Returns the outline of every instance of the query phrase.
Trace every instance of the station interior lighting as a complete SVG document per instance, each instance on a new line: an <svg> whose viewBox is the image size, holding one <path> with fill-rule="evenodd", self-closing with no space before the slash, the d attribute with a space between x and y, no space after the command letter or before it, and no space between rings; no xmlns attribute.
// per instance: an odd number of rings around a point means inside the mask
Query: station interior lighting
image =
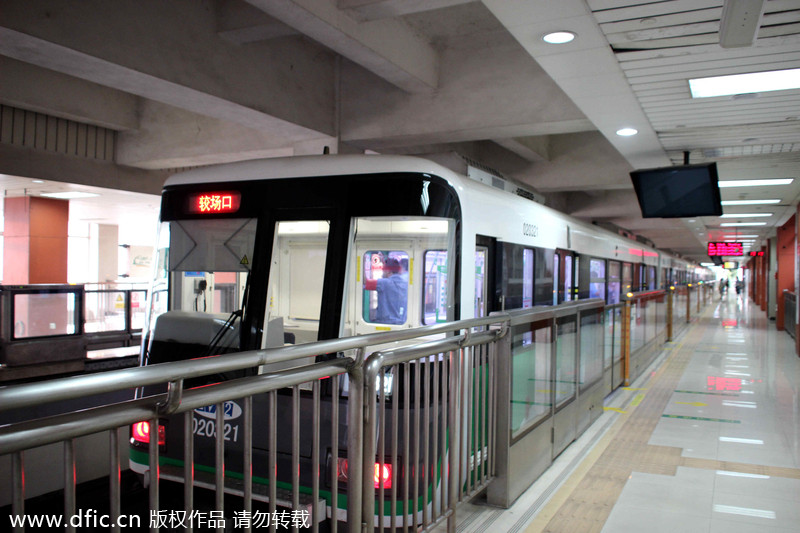
<svg viewBox="0 0 800 533"><path fill-rule="evenodd" d="M689 84L692 97L699 98L768 92L782 90L800 89L800 68L792 69L720 76L690 79Z"/></svg>
<svg viewBox="0 0 800 533"><path fill-rule="evenodd" d="M793 182L793 178L775 178L771 179L763 179L741 180L722 180L718 182L718 188L743 187L756 187L771 186L788 185Z"/></svg>

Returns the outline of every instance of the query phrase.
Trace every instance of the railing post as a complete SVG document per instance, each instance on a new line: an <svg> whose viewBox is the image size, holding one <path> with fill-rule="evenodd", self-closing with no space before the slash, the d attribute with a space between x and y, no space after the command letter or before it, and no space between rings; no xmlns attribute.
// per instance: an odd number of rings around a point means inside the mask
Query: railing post
<svg viewBox="0 0 800 533"><path fill-rule="evenodd" d="M448 518L447 533L454 533L456 526L455 509L459 501L461 490L460 457L458 453L461 443L459 402L454 400L461 398L461 373L463 350L461 350L454 350L450 352L450 394L454 401L450 401L448 407L448 424L451 429L450 442L451 449L449 455L449 486L448 493L449 497L448 508L454 512Z"/></svg>
<svg viewBox="0 0 800 533"><path fill-rule="evenodd" d="M364 369L364 349L360 348L357 353L356 358L348 374L350 382L349 386L347 451L348 459L348 501L347 505L348 517L348 529L350 533L359 533L366 528L366 524L362 523L363 505L362 479L363 475L363 451L364 387L363 373Z"/></svg>
<svg viewBox="0 0 800 533"><path fill-rule="evenodd" d="M629 298L625 300L622 312L622 329L621 333L622 351L623 382L625 386L630 386L630 357L631 313L631 300Z"/></svg>
<svg viewBox="0 0 800 533"><path fill-rule="evenodd" d="M669 343L673 338L673 308L674 286L670 286L667 295L666 326L666 333L667 331L666 339Z"/></svg>
<svg viewBox="0 0 800 533"><path fill-rule="evenodd" d="M686 314L686 324L690 323L691 319L691 304L692 286L691 282L687 286L687 291Z"/></svg>

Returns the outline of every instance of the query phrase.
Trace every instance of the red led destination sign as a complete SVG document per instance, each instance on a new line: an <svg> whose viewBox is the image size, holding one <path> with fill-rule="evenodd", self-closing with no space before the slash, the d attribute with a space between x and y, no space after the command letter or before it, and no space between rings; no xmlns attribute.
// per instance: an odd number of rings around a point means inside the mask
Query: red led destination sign
<svg viewBox="0 0 800 533"><path fill-rule="evenodd" d="M739 242L708 242L708 255L712 257L717 256L743 256L743 243Z"/></svg>
<svg viewBox="0 0 800 533"><path fill-rule="evenodd" d="M233 213L239 210L241 196L239 192L208 192L192 195L189 199L189 209L192 213L203 214L212 214Z"/></svg>
<svg viewBox="0 0 800 533"><path fill-rule="evenodd" d="M764 252L765 251L750 251L749 254L749 256L754 257L760 257L765 255Z"/></svg>

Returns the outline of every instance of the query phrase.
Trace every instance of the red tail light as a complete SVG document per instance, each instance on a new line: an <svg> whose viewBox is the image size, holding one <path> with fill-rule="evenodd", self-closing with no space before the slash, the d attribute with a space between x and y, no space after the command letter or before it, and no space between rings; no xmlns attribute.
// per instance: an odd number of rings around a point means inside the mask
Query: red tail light
<svg viewBox="0 0 800 533"><path fill-rule="evenodd" d="M382 464L377 461L374 466L374 486L376 489L382 487L385 489L391 489L392 485L392 465L387 463ZM337 458L337 477L340 482L348 482L348 460L345 458Z"/></svg>
<svg viewBox="0 0 800 533"><path fill-rule="evenodd" d="M132 436L132 440L142 443L149 444L150 440L150 423L147 421L142 421L132 425L131 432ZM158 425L158 445L165 445L165 427L161 425Z"/></svg>
<svg viewBox="0 0 800 533"><path fill-rule="evenodd" d="M391 489L392 483L392 464L387 464L375 463L374 470L374 481L376 489L382 487L385 489Z"/></svg>

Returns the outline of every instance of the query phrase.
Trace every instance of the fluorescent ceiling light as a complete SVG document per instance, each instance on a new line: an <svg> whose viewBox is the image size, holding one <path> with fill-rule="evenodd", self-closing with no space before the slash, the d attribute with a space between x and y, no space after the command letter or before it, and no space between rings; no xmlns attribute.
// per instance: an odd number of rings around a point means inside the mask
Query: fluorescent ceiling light
<svg viewBox="0 0 800 533"><path fill-rule="evenodd" d="M759 205L776 204L780 203L781 199L765 199L761 200L735 200L721 201L721 205L725 206L740 205Z"/></svg>
<svg viewBox="0 0 800 533"><path fill-rule="evenodd" d="M724 214L719 217L721 218L753 218L768 217L772 216L772 213L742 213L738 214Z"/></svg>
<svg viewBox="0 0 800 533"><path fill-rule="evenodd" d="M552 32L545 35L542 38L546 43L551 44L563 44L568 43L575 39L576 35L575 33L568 31L555 31L557 32Z"/></svg>
<svg viewBox="0 0 800 533"><path fill-rule="evenodd" d="M762 226L768 224L765 222L736 222L734 223L723 223L719 225L723 227L746 226Z"/></svg>
<svg viewBox="0 0 800 533"><path fill-rule="evenodd" d="M616 132L617 135L626 137L636 135L638 132L638 130L629 127L625 127L618 130Z"/></svg>
<svg viewBox="0 0 800 533"><path fill-rule="evenodd" d="M736 235L726 234L726 239L729 238L742 239L746 239L750 238L755 239L761 237L758 235Z"/></svg>
<svg viewBox="0 0 800 533"><path fill-rule="evenodd" d="M693 79L689 80L690 91L693 98L700 98L733 95L795 89L800 88L800 68L792 69L732 75Z"/></svg>
<svg viewBox="0 0 800 533"><path fill-rule="evenodd" d="M73 191L66 192L46 193L41 193L41 196L52 198L63 199L77 199L95 197L99 196L99 194L85 192Z"/></svg>
<svg viewBox="0 0 800 533"><path fill-rule="evenodd" d="M793 178L780 178L776 179L765 179L743 180L727 180L719 181L717 185L721 188L734 187L765 186L789 185L793 182Z"/></svg>

